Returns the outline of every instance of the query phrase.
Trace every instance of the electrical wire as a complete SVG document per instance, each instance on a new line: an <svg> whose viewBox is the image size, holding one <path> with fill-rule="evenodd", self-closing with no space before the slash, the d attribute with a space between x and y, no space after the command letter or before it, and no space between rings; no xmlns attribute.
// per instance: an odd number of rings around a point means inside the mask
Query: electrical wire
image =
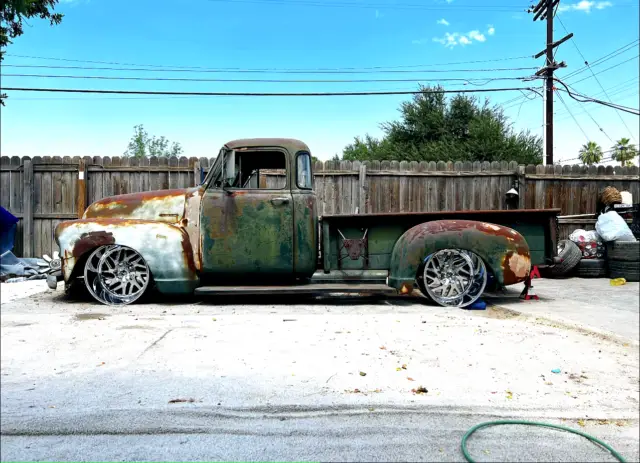
<svg viewBox="0 0 640 463"><path fill-rule="evenodd" d="M126 68L104 67L68 66L31 65L11 64L3 64L2 67L13 68L62 69L88 70L92 71L96 70L119 71L154 72L172 72L213 73L258 73L281 74L367 74L390 73L442 73L465 72L488 72L509 71L536 70L536 67L493 68L475 69L415 69L411 70L405 69L371 70L306 70L284 69L280 70L258 69L206 69L196 70L188 68L154 69L156 68Z"/></svg>
<svg viewBox="0 0 640 463"><path fill-rule="evenodd" d="M604 93L609 102L612 103L611 99L601 83L597 76L580 50L574 38L572 36L571 41L574 46L584 61L586 66L588 67L592 75ZM627 130L628 130L630 135L634 140L637 144L635 137L621 115L617 113L621 121ZM560 17L558 19L561 25L568 35L568 31ZM577 82L573 82L574 86ZM604 72L603 70L599 72Z"/></svg>
<svg viewBox="0 0 640 463"><path fill-rule="evenodd" d="M392 69L428 67L486 63L525 59L532 57L528 55L493 59L464 61L445 63L419 64L411 65L389 66L353 67L317 68L267 68L258 70L271 71L328 71L351 70L369 70ZM85 60L51 57L47 57L6 53L5 56L43 60L52 60L56 61L114 65L119 66L138 66L150 68L167 68L190 69L198 69L202 70L215 69L231 71L240 70L244 68L210 68L199 66L186 66L128 63L104 61Z"/></svg>
<svg viewBox="0 0 640 463"><path fill-rule="evenodd" d="M197 96L227 96L250 97L304 97L337 96L373 96L396 95L413 95L417 93L431 94L436 93L480 93L514 91L531 90L530 88L524 87L481 89L437 90L436 90L360 92L304 92L294 93L290 92L284 93L254 92L196 92L174 91L150 91L128 90L84 89L40 88L12 87L3 87L0 91L17 91L40 92L63 93L109 94L146 95L174 95Z"/></svg>
<svg viewBox="0 0 640 463"><path fill-rule="evenodd" d="M556 90L556 94L561 102L565 107L582 133L587 141L588 142L590 141L589 137L579 123L573 114L568 107L561 94Z"/></svg>
<svg viewBox="0 0 640 463"><path fill-rule="evenodd" d="M636 47L640 41L640 39L637 39L607 54L602 56L591 63L591 66L594 67L599 65L611 59ZM587 70L588 68L585 64L584 66L561 77L565 80L571 79L573 77Z"/></svg>
<svg viewBox="0 0 640 463"><path fill-rule="evenodd" d="M566 84L559 79L555 78L553 80L559 83L564 86L568 95L572 98L578 101L583 102L591 102L596 103L636 115L640 115L640 111L636 108L632 108L614 104L610 102L607 102L586 96L576 92L574 94ZM580 100L578 97L584 98Z"/></svg>
<svg viewBox="0 0 640 463"><path fill-rule="evenodd" d="M234 4L250 4L275 5L307 6L337 8L355 8L372 9L433 11L448 10L482 11L501 12L522 12L526 11L525 9L503 5L495 5L459 4L455 5L449 4L441 6L433 6L421 4L394 3L392 4L378 3L334 2L326 2L318 0L270 0L266 1L254 0L207 0L211 2Z"/></svg>
<svg viewBox="0 0 640 463"><path fill-rule="evenodd" d="M490 82L497 81L517 80L521 81L527 77L500 77L484 79L452 78L424 79L418 79L414 78L410 79L234 79L175 78L157 77L140 77L110 76L94 76L60 75L24 74L5 73L3 77L53 78L80 79L115 80L148 81L202 82L231 82L254 83L361 83L384 82L415 82L415 83L428 81L437 82L461 81L474 85L485 85ZM482 83L474 83L475 80L482 81Z"/></svg>
<svg viewBox="0 0 640 463"><path fill-rule="evenodd" d="M601 70L593 75L592 76L588 76L577 81L571 82L574 85L588 79L593 78L597 75L605 72L620 66L630 61L638 59L640 55L636 55L636 56L630 58L617 64L603 70Z"/></svg>

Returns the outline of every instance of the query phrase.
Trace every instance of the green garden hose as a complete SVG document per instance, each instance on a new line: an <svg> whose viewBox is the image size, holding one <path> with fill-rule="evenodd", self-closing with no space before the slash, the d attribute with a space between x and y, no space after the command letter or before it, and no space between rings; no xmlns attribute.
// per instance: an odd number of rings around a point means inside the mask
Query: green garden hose
<svg viewBox="0 0 640 463"><path fill-rule="evenodd" d="M499 425L525 425L550 428L566 431L584 437L590 441L600 445L606 449L620 462L624 462L626 461L619 453L606 443L584 432L564 426L545 423L520 420L498 420L494 421L489 421L473 426L463 437L461 443L461 450L466 460L470 463L476 463L471 457L467 449L467 440L473 433L480 429L487 427Z"/></svg>

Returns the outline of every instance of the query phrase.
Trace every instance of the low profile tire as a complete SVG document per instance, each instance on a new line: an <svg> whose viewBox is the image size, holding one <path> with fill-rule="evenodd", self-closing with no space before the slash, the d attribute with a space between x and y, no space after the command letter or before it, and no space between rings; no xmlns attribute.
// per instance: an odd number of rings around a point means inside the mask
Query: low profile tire
<svg viewBox="0 0 640 463"><path fill-rule="evenodd" d="M558 243L558 256L562 258L562 262L548 269L548 273L551 278L555 278L568 276L575 268L581 260L582 254L579 247L573 242L569 240L560 240Z"/></svg>
<svg viewBox="0 0 640 463"><path fill-rule="evenodd" d="M605 259L582 259L576 267L576 276L583 278L598 278L607 276L607 267Z"/></svg>
<svg viewBox="0 0 640 463"><path fill-rule="evenodd" d="M611 278L623 278L629 282L636 282L640 281L640 262L617 261L613 260L609 260L608 264L609 266L609 273Z"/></svg>
<svg viewBox="0 0 640 463"><path fill-rule="evenodd" d="M488 273L485 265L482 259L471 251L455 249L442 249L428 256L421 266L416 278L418 286L425 297L444 307L465 307L474 303L483 293L487 283Z"/></svg>
<svg viewBox="0 0 640 463"><path fill-rule="evenodd" d="M84 282L89 293L99 302L106 305L119 306L130 304L141 298L149 286L151 275L149 268L145 260L138 252L131 248L119 245L107 245L95 249L86 261L84 271Z"/></svg>
<svg viewBox="0 0 640 463"><path fill-rule="evenodd" d="M607 258L616 261L623 261L636 262L640 261L640 241L616 241L607 243Z"/></svg>

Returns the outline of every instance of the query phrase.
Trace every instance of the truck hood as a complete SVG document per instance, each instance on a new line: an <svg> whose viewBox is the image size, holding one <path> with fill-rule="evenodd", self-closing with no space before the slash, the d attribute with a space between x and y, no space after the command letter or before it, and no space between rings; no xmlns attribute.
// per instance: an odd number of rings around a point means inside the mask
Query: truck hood
<svg viewBox="0 0 640 463"><path fill-rule="evenodd" d="M83 218L110 218L150 220L169 223L180 223L185 217L185 205L189 198L198 195L199 187L194 188L161 190L127 194L107 197L93 203L85 211Z"/></svg>

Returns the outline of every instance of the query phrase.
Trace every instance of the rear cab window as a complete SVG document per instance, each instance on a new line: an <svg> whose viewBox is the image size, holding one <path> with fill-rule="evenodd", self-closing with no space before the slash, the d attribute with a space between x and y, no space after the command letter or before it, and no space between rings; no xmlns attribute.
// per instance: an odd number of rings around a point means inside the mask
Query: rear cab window
<svg viewBox="0 0 640 463"><path fill-rule="evenodd" d="M311 190L313 187L313 179L311 163L312 162L310 153L305 152L298 152L296 156L296 184L298 188Z"/></svg>

